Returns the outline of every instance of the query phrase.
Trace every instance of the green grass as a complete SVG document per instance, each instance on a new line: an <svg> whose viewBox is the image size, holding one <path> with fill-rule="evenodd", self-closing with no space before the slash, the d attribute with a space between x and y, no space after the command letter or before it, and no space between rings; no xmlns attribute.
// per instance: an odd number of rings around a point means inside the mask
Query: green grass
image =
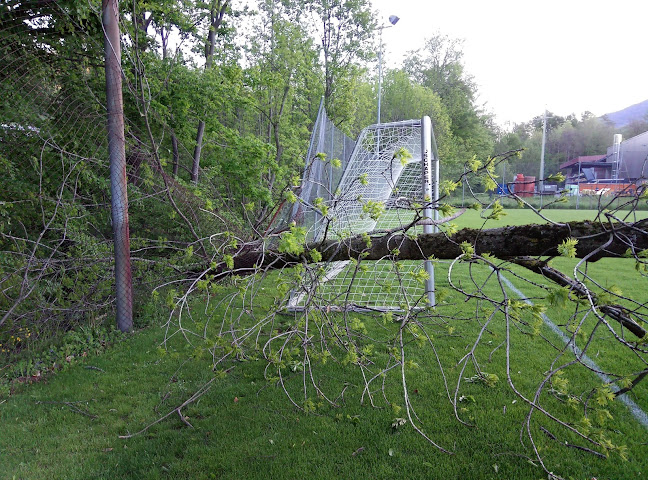
<svg viewBox="0 0 648 480"><path fill-rule="evenodd" d="M492 210L475 211L469 208L457 218L450 222L461 228L494 228L511 225L523 225L533 223L543 223L548 221L530 209L511 208L507 207L499 220L486 219ZM564 209L544 209L540 212L548 220L561 223L575 221L595 220L599 214L599 210L585 209L574 210ZM388 211L381 218L375 229L392 228L405 224L409 218L402 214ZM614 213L616 217L624 221L635 221L648 218L648 211L638 210L631 212L621 210ZM422 227L417 227L417 232L422 232ZM605 217L600 218L605 221Z"/></svg>
<svg viewBox="0 0 648 480"><path fill-rule="evenodd" d="M460 228L494 228L511 225L523 225L531 223L545 223L544 219L529 209L505 209L506 214L499 220L487 220L486 218L490 212L489 210L479 212L469 209L453 222ZM548 219L554 222L562 222L594 220L599 212L596 210L572 210L553 209L549 210L542 210L542 214ZM648 218L648 211L636 211L631 218L625 218L628 212L618 212L616 215L623 220L627 221L631 221Z"/></svg>
<svg viewBox="0 0 648 480"><path fill-rule="evenodd" d="M536 208L544 208L550 210L560 209L577 211L579 209L591 210L604 209L610 210L619 208L629 210L628 202L633 197L621 197L615 198L608 196L601 197L594 195L581 195L580 197L572 196L567 196L559 200L559 197L546 196L540 199L540 196L526 197L522 200ZM454 191L448 202L456 206L469 205L476 200L486 204L498 198L505 208L519 208L517 201L513 198L493 196L488 193L482 193L476 194L475 199L467 194L462 201L461 189ZM644 211L648 210L648 204L645 200L637 203L634 209Z"/></svg>
<svg viewBox="0 0 648 480"><path fill-rule="evenodd" d="M506 356L501 344L507 336L502 315L495 315L474 355L482 370L500 377L494 386L462 381L458 414L476 427L467 427L455 420L434 354L429 347L421 348L409 333L405 352L419 367L406 369L410 398L429 437L455 454L440 453L407 425L392 431L392 421L405 415L397 368L388 373L385 390L389 403L375 390L376 408L360 404L362 378L359 370L341 362L313 362L313 373L321 389L341 406L330 407L310 389L314 412L307 414L295 409L277 383L264 378L264 363L253 350L246 361L226 364L235 368L219 377L207 393L183 411L194 428L187 427L176 414L130 440L118 436L137 431L183 402L214 375L211 356L175 336L166 352L159 348L165 331L154 327L139 332L98 357L89 356L44 381L22 388L0 402L0 478L34 479L147 478L217 478L221 479L260 478L390 478L415 479L422 478L546 478L528 445L520 444L520 430L528 409L506 384ZM561 444L565 442L593 447L535 413L532 430L550 469L569 478L640 478L648 469L645 428L639 425L621 403L605 406L615 418L595 427L616 445L627 445L629 461L625 462L613 451L607 460ZM461 295L450 293L436 316L420 317L421 325L431 334L451 390L461 377L457 362L464 356L480 327L473 315L485 322L493 308L486 303L464 302ZM510 334L512 379L523 394L530 396L558 353L539 336L524 335L513 327ZM648 295L648 280L635 275L632 260L604 259L588 267L607 287L614 283L624 292L645 300ZM613 337L601 329L587 352L604 369L629 372L639 369L640 362L620 349ZM364 324L369 338L356 337L363 343L376 345L371 361L384 366L389 360L386 349L399 326L380 317L352 315ZM593 373L571 367L565 370L570 394L583 395L601 383ZM474 265L458 267L452 280L472 291L489 277L489 270ZM220 329L225 307L195 299L195 321L203 322L208 311L210 336ZM253 313L257 321L269 306L279 279L275 272L260 284ZM544 393L540 401L570 423L578 423L584 414L567 406L560 398ZM303 405L302 372L285 368L287 390ZM546 293L542 289L505 275L537 303ZM549 309L547 314L556 324L567 324L575 307ZM648 411L648 386L641 383L632 396L643 409ZM574 260L556 258L553 265L566 272L573 268ZM448 265L442 262L437 268L439 287L443 289ZM483 287L492 298L501 295L494 281ZM277 329L286 329L294 319L281 315ZM556 345L560 343L546 326L540 332ZM342 361L345 350L332 344L331 351ZM561 441L553 441L539 428L543 426ZM476 374L471 365L463 374L464 379ZM510 216L497 224L524 220ZM336 322L345 322L341 315L330 317ZM468 216L457 221L479 221ZM589 333L594 326L586 325L583 332ZM533 321L527 312L522 319Z"/></svg>

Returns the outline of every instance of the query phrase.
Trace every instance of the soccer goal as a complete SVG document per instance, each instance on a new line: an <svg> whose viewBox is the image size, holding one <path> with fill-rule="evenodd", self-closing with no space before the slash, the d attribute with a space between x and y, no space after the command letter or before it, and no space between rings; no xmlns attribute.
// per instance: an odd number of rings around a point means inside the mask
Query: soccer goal
<svg viewBox="0 0 648 480"><path fill-rule="evenodd" d="M434 203L438 200L439 162L430 118L372 125L362 131L356 142L351 141L329 121L322 107L313 132L308 156L310 160L304 173L299 201L292 207L291 218L297 225L307 228L307 238L312 241L327 239L343 240L359 234L377 232L388 234L411 224L415 217L412 204L426 205L425 218L438 219ZM350 310L400 310L435 305L434 269L431 261L396 261L387 258L375 261L341 261L328 263L321 274L305 278L301 289L292 292L288 309L297 310L313 306ZM437 228L433 225L427 225L415 228L429 234Z"/></svg>

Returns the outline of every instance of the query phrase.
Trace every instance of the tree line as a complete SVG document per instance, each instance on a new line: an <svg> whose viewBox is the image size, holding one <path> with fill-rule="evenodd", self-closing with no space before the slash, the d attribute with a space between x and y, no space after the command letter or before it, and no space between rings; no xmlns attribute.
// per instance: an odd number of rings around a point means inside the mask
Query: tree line
<svg viewBox="0 0 648 480"><path fill-rule="evenodd" d="M614 134L621 133L625 140L648 130L648 119L636 121L619 129L605 116L599 117L588 111L578 116L574 114L562 116L547 111L547 121L545 151L545 174L548 176L559 172L561 164L578 156L605 155L608 147L612 144ZM524 149L519 158L507 165L506 181L512 181L515 174L520 173L537 177L539 173L539 161L542 145L544 115L540 114L527 122L514 125L510 131L500 133L495 144L495 151L502 152L518 149ZM497 173L505 175L504 164Z"/></svg>
<svg viewBox="0 0 648 480"><path fill-rule="evenodd" d="M376 72L377 26L380 21L368 0L276 2L267 0L253 2L160 0L121 2L122 66L131 241L136 265L135 281L152 286L155 268L181 275L188 250L207 259L214 252L209 239L215 232L230 232L246 240L262 236L289 186L294 185L308 159L304 158L321 97L328 114L339 128L352 137L376 118ZM111 229L105 127L104 43L100 1L12 0L1 4L0 70L2 166L0 216L4 294L0 302L0 326L9 332L26 321L66 328L111 305L109 261ZM495 136L490 118L476 103L476 86L464 69L460 42L438 33L406 57L402 67L385 73L383 104L384 122L431 115L447 172L459 172L465 158L490 156ZM79 262L79 258L95 258L96 262Z"/></svg>

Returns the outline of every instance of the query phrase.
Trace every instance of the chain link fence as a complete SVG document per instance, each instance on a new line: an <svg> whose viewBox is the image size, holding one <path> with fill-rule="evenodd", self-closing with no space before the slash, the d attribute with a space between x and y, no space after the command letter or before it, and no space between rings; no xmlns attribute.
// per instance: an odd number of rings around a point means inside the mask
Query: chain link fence
<svg viewBox="0 0 648 480"><path fill-rule="evenodd" d="M139 57L142 53L132 35L132 22L113 8L102 9L96 4L83 4L84 14L80 15L64 2L7 2L0 9L0 338L27 326L34 330L55 331L84 324L115 323L123 330L131 330L133 307L138 315L138 299L145 303L156 285L178 279L207 258L209 233L223 229L222 223L206 206L206 199L195 191L213 188L206 180L195 188L164 160L173 155L182 168L192 165L190 148L169 142L170 127L152 106L151 96Z"/></svg>

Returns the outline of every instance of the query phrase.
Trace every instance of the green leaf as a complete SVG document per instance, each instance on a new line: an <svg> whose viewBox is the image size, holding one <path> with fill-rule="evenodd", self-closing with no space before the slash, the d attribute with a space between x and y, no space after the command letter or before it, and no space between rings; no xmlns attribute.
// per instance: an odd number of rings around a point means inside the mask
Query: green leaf
<svg viewBox="0 0 648 480"><path fill-rule="evenodd" d="M569 296L569 291L570 291L568 287L557 287L550 290L546 298L550 305L556 307L563 307L567 303Z"/></svg>
<svg viewBox="0 0 648 480"><path fill-rule="evenodd" d="M548 176L546 179L547 181L556 182L562 182L565 180L565 176L560 172L553 174Z"/></svg>
<svg viewBox="0 0 648 480"><path fill-rule="evenodd" d="M321 262L322 258L322 253L315 249L311 249L309 253L311 257L312 261L316 263Z"/></svg>
<svg viewBox="0 0 648 480"><path fill-rule="evenodd" d="M611 389L611 385L603 385L597 389L595 397L596 402L600 406L606 406L610 402L614 400L615 396Z"/></svg>
<svg viewBox="0 0 648 480"><path fill-rule="evenodd" d="M469 259L471 258L474 253L474 246L470 243L466 241L463 241L460 246L462 250L464 259L468 260Z"/></svg>
<svg viewBox="0 0 648 480"><path fill-rule="evenodd" d="M566 238L557 248L560 255L569 258L575 258L576 254L576 246L578 243L578 239L570 238Z"/></svg>
<svg viewBox="0 0 648 480"><path fill-rule="evenodd" d="M442 216L445 217L451 216L456 210L455 209L452 205L448 204L444 204L439 207L439 211Z"/></svg>
<svg viewBox="0 0 648 480"><path fill-rule="evenodd" d="M400 147L394 154L394 158L400 160L401 165L403 165L403 166L408 163L408 160L412 158L412 157L411 153L404 147Z"/></svg>
<svg viewBox="0 0 648 480"><path fill-rule="evenodd" d="M468 166L468 170L469 169L474 173L476 173L478 169L482 166L482 162L478 160L477 159L475 155L471 160L467 162Z"/></svg>
<svg viewBox="0 0 648 480"><path fill-rule="evenodd" d="M363 204L362 207L363 214L367 215L373 220L377 221L385 211L385 207L383 203L371 200L369 200Z"/></svg>
<svg viewBox="0 0 648 480"><path fill-rule="evenodd" d="M295 204L298 200L297 195L296 197L295 193L290 190L287 190L284 194L284 199L289 203Z"/></svg>
<svg viewBox="0 0 648 480"><path fill-rule="evenodd" d="M282 233L280 239L278 248L280 253L286 253L294 255L299 255L304 252L304 246L306 242L306 228L292 225L289 232Z"/></svg>
<svg viewBox="0 0 648 480"><path fill-rule="evenodd" d="M502 216L506 215L504 208L501 204L499 200L498 200L493 203L493 204L491 213L487 217L488 219L497 220L501 219Z"/></svg>

